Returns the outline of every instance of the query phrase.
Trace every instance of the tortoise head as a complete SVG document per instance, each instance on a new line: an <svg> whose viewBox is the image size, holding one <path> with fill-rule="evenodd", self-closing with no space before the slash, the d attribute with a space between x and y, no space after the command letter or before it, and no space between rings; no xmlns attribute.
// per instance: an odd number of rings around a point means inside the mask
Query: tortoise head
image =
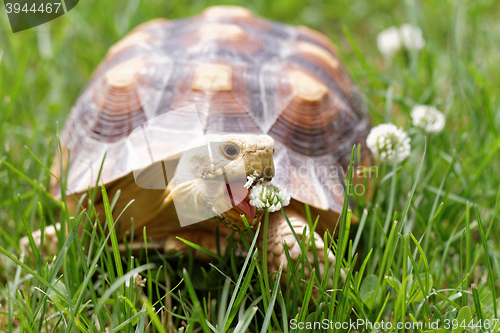
<svg viewBox="0 0 500 333"><path fill-rule="evenodd" d="M242 231L245 227L241 216L245 216L250 226L254 226L259 222L262 215L255 207L251 206L249 197L251 186L258 182L264 183L272 179L274 175L274 166L273 162L274 142L270 136L264 135L238 134L228 134L224 135L210 135L206 137L208 144L190 150L183 153L175 172L175 176L168 185L169 195L174 202L181 225L194 223L210 219L216 219L232 229ZM257 180L246 185L249 176ZM183 220L188 222L183 224Z"/></svg>

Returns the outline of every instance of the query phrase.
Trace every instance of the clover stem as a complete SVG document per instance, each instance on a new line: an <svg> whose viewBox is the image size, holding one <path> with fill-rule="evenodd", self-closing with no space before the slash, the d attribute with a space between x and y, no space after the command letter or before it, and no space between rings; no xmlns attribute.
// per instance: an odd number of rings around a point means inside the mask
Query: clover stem
<svg viewBox="0 0 500 333"><path fill-rule="evenodd" d="M268 299L270 298L269 283L268 278L267 251L267 244L269 217L269 212L267 208L265 208L264 229L263 234L262 253L263 265L262 270L263 268L264 281L266 292Z"/></svg>

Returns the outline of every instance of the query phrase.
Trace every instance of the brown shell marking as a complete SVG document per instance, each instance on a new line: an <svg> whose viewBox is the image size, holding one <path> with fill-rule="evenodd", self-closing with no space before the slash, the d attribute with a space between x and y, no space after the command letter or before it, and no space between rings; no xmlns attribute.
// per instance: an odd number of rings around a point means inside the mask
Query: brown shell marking
<svg viewBox="0 0 500 333"><path fill-rule="evenodd" d="M257 133L261 133L261 131L256 123L248 114L249 101L247 96L248 90L246 87L245 73L241 67L207 63L194 66L185 67L182 80L179 84L177 91L170 109L176 109L195 104L198 111L202 118L202 123L205 124L207 133L234 132Z"/></svg>
<svg viewBox="0 0 500 333"><path fill-rule="evenodd" d="M142 103L136 88L135 83L139 72L145 65L145 60L141 57L137 57L128 60L114 67L107 71L101 81L96 85L93 96L93 101L98 110L98 114L86 115L96 120L94 123L87 122L97 140L112 142L118 140L126 135L146 120L142 108ZM86 119L82 119L85 123Z"/></svg>

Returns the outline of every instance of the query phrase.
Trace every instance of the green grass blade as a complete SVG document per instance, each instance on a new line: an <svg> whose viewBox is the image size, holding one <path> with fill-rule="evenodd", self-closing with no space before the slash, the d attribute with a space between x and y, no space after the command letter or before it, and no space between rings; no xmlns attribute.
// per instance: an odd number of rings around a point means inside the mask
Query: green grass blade
<svg viewBox="0 0 500 333"><path fill-rule="evenodd" d="M270 320L274 311L274 306L279 288L279 283L281 276L282 271L282 267L281 266L278 272L278 273L273 291L270 300L266 314L264 318L263 325L262 323L261 333L265 333L267 331L272 332L270 327L269 326Z"/></svg>
<svg viewBox="0 0 500 333"><path fill-rule="evenodd" d="M113 230L114 221L109 201L106 190L104 184L101 187L103 201L105 212L107 225L111 236L110 236L113 252L114 259L117 273L117 278L120 279L124 276L121 258L116 233L114 228ZM125 294L124 288L122 284L120 284L121 295Z"/></svg>
<svg viewBox="0 0 500 333"><path fill-rule="evenodd" d="M207 324L204 312L203 311L202 307L195 290L191 282L191 280L188 273L186 269L183 269L183 275L186 287L193 304L194 309L193 307L194 314L198 318L198 322L199 322L203 330L203 332L207 333L211 332L211 331Z"/></svg>
<svg viewBox="0 0 500 333"><path fill-rule="evenodd" d="M485 259L488 271L488 278L490 282L490 291L491 293L494 312L494 317L498 320L497 304L496 300L495 277L492 270L489 253L487 242L483 225L477 205L475 207L478 224L480 233L481 241L483 247Z"/></svg>

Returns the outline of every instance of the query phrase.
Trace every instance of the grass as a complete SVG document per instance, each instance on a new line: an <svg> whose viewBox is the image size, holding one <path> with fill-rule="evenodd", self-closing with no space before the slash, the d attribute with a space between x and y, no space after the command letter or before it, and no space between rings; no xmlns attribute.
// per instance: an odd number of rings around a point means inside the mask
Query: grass
<svg viewBox="0 0 500 333"><path fill-rule="evenodd" d="M500 92L499 83L500 8L494 0L460 1L322 1L292 2L283 0L247 3L255 13L291 24L305 24L328 34L336 44L347 68L366 97L374 124L390 121L406 129L412 139L412 154L402 165L380 165L376 186L369 200L352 195L352 212L344 206L338 238L324 237L339 258L326 273L305 280L303 266L316 266L302 255L299 264L277 273L287 276L288 285L280 286L275 271L268 274L255 241L236 245L243 248L247 256L236 256L237 248L215 254L211 265L196 263L191 255L164 255L151 250L139 256L116 257L116 234L109 233L114 252L98 228L113 230L114 222L110 214L115 198L108 198L106 223L90 226L91 209L75 216L46 193L50 173L41 165L50 165L56 149L55 137L77 97L108 48L135 25L153 17L177 18L198 13L213 1L171 2L129 0L124 3L105 1L82 1L73 11L50 24L51 34L43 33L46 26L15 34L10 33L5 12L0 13L0 263L0 330L7 332L145 331L222 332L295 332L293 323L331 321L338 323L360 320L391 323L395 332L397 323L440 323L438 327L412 328L407 331L461 332L461 322L481 322L483 331L493 331L493 319L498 318L500 209ZM400 53L388 64L376 50L375 37L381 29L409 22L422 26L427 46L418 54ZM60 222L69 234L60 232L56 258L48 260L36 250L32 259L20 256L19 239L37 228ZM429 136L411 126L409 111L417 103L434 105L446 114L447 122L444 132ZM84 250L74 230L81 222L86 224L91 247ZM147 279L144 288L133 282L135 273ZM361 218L359 225L350 225L351 214ZM302 243L302 248L315 252L315 245ZM312 227L317 216L307 216Z"/></svg>

